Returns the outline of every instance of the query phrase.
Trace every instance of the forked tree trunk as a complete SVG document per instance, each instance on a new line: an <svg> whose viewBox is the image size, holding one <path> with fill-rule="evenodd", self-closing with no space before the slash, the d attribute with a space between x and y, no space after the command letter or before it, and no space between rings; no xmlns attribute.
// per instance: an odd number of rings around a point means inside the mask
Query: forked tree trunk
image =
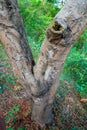
<svg viewBox="0 0 87 130"><path fill-rule="evenodd" d="M0 0L0 39L4 46L9 56L12 63L13 69L15 74L17 74L18 78L19 78L21 83L26 86L27 91L28 89L29 95L33 100L32 113L32 119L36 120L39 124L43 126L47 123L51 123L52 119L52 111L51 111L55 93L58 88L59 84L59 78L62 68L64 62L68 53L78 37L82 32L85 28L87 24L87 0L67 0L66 4L65 5L62 9L55 17L53 21L46 31L46 37L43 42L43 44L41 48L40 55L37 62L35 66L33 66L34 61L33 60L31 52L27 42L21 18L19 12L16 0Z"/></svg>

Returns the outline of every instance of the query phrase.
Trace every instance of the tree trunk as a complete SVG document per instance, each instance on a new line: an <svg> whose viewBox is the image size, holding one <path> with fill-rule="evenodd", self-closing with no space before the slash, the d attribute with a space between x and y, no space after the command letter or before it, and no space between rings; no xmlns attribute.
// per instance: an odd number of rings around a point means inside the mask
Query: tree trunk
<svg viewBox="0 0 87 130"><path fill-rule="evenodd" d="M63 8L55 17L53 21L46 31L46 37L41 48L40 55L38 60L35 66L33 66L34 61L29 47L26 38L22 21L19 12L16 0L11 0L5 1L7 0L1 0L0 3L0 39L4 46L9 56L12 63L14 73L16 73L22 84L23 85L25 85L30 97L31 97L33 101L32 110L32 119L36 120L41 126L45 125L47 123L51 123L52 121L52 111L51 111L55 93L58 88L59 84L59 78L62 68L64 62L68 53L78 37L82 32L85 28L87 24L87 12L86 14L87 8L87 0L80 0L74 1L76 0L68 0Z"/></svg>

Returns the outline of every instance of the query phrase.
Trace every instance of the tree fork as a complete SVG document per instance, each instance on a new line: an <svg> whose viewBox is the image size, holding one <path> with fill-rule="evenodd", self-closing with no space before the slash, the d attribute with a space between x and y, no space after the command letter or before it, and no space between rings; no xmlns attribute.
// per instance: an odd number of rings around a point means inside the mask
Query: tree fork
<svg viewBox="0 0 87 130"><path fill-rule="evenodd" d="M1 0L0 3L0 39L4 46L6 51L8 54L11 60L13 68L14 73L16 73L18 77L21 81L24 86L26 86L26 89L31 97L32 97L33 102L32 109L32 119L35 120L42 126L43 126L47 123L53 122L52 121L52 114L51 110L52 108L52 104L54 100L55 93L59 85L59 78L62 68L63 65L67 55L73 45L77 39L79 35L80 35L87 25L87 12L86 14L87 8L87 0L76 0L78 1L72 0L67 0L64 7L63 8L55 17L53 21L53 24L49 26L46 32L46 37L41 48L40 55L37 62L35 66L33 66L33 59L32 54L27 42L25 33L21 17L20 16L16 0Z"/></svg>
<svg viewBox="0 0 87 130"><path fill-rule="evenodd" d="M67 56L70 50L74 44L77 39L86 27L87 25L87 12L86 14L87 6L87 1L85 0L76 0L78 1L72 0L68 0L65 4L65 5L62 9L55 17L52 23L48 28L46 32L46 37L41 48L40 55L36 64L34 68L34 75L37 81L38 81L41 83L45 82L47 83L49 87L49 91L47 93L47 98L49 102L46 103L48 104L45 108L41 114L43 113L43 116L40 116L38 109L34 109L35 113L35 117L33 114L33 119L40 123L45 124L44 117L45 111L47 107L47 111L49 106L49 112L48 112L49 114L52 107L52 104L54 100L55 93L58 88L59 84L59 77L62 70L62 67ZM45 120L49 122L51 121L48 115ZM39 108L40 111L40 107L42 111L42 106L44 106L40 103ZM38 105L40 100L40 98L39 101L37 100ZM45 94L43 97L44 98ZM34 103L35 105L35 102Z"/></svg>
<svg viewBox="0 0 87 130"><path fill-rule="evenodd" d="M29 46L27 41L25 31L23 25L23 23L21 17L19 13L18 5L16 0L1 0L0 3L0 39L7 53L10 58L13 68L14 73L18 76L20 82L23 86L27 86L28 91L30 91L29 93L31 97L31 95L30 92L35 93L31 91L38 91L37 90L36 86L36 82L34 78L33 73L34 60ZM32 89L30 88L31 84L33 86ZM33 88L34 86L34 90Z"/></svg>

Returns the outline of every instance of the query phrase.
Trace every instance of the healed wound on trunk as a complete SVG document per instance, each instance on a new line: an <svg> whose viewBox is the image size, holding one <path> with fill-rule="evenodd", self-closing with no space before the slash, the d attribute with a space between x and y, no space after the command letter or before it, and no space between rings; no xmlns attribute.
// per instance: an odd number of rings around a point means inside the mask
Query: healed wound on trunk
<svg viewBox="0 0 87 130"><path fill-rule="evenodd" d="M46 31L46 35L49 42L53 44L58 45L58 43L59 43L61 39L65 38L67 34L69 34L71 31L70 27L68 26L64 20L60 19L59 18L59 22L55 20L52 22ZM64 45L65 45L65 44L64 43Z"/></svg>

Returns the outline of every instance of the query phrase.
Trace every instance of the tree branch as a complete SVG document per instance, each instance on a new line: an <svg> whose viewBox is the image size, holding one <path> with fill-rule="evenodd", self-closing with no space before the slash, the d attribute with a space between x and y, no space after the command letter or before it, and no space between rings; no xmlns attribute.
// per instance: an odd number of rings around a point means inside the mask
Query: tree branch
<svg viewBox="0 0 87 130"><path fill-rule="evenodd" d="M87 6L87 1L85 0L76 0L78 1L72 0L68 0L63 8L55 17L52 23L48 28L46 33L46 37L41 48L40 55L37 62L36 66L34 68L34 72L36 80L42 83L42 85L45 81L47 83L49 88L53 87L52 89L57 90L55 89L56 87L57 89L56 85L59 84L59 78L62 68L62 67L67 55L71 48L74 44L78 37L83 31L87 25L87 12L86 14ZM45 88L43 89L47 89L47 85L46 87L44 86ZM54 89L54 85L55 87ZM52 93L54 93L53 91Z"/></svg>

